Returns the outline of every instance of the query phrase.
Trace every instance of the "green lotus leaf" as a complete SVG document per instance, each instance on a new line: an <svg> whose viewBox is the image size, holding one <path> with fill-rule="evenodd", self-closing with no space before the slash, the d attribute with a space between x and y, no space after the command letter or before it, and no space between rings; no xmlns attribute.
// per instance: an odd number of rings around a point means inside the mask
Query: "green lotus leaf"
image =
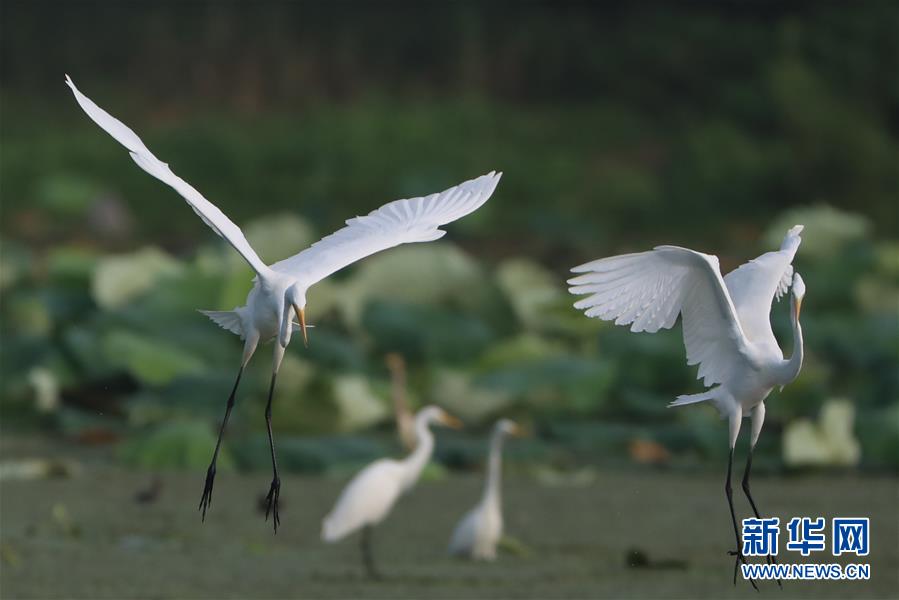
<svg viewBox="0 0 899 600"><path fill-rule="evenodd" d="M38 297L30 293L14 294L5 300L6 308L9 315L9 323L13 325L14 330L26 335L47 336L53 326L53 318L45 303Z"/></svg>
<svg viewBox="0 0 899 600"><path fill-rule="evenodd" d="M430 397L433 402L446 408L449 412L458 416L467 422L480 422L493 415L500 413L512 404L514 399L513 392L497 387L489 388L475 385L473 375L462 370L440 367L433 371Z"/></svg>
<svg viewBox="0 0 899 600"><path fill-rule="evenodd" d="M532 333L523 333L513 338L506 339L492 345L485 351L478 362L478 370L485 372L517 364L524 363L556 356L565 352L564 345L556 341L551 341Z"/></svg>
<svg viewBox="0 0 899 600"><path fill-rule="evenodd" d="M54 280L65 280L79 282L90 282L98 260L97 254L93 251L88 249L71 247L61 247L52 250L47 257L47 268L49 276Z"/></svg>
<svg viewBox="0 0 899 600"><path fill-rule="evenodd" d="M318 239L313 229L306 220L293 213L283 213L270 215L251 221L243 230L246 237L261 259L268 264L279 261L295 254L306 248ZM239 260L244 260L234 251L229 256L233 255Z"/></svg>
<svg viewBox="0 0 899 600"><path fill-rule="evenodd" d="M802 234L802 244L800 252L803 256L824 259L836 256L847 242L864 238L870 233L871 224L868 218L860 214L843 211L827 205L799 208L787 211L776 219L767 229L761 242L766 250L778 248L788 230L796 224L805 225Z"/></svg>
<svg viewBox="0 0 899 600"><path fill-rule="evenodd" d="M854 466L861 460L861 447L853 432L855 413L853 405L846 400L829 400L822 408L818 423L807 419L798 419L788 424L783 434L783 459L786 464L792 466Z"/></svg>
<svg viewBox="0 0 899 600"><path fill-rule="evenodd" d="M138 379L150 385L162 385L170 382L180 376L199 373L205 368L204 363L194 355L185 352L176 345L160 339L156 339L125 331L117 330L111 332L104 337L102 344L104 354L109 363L125 368Z"/></svg>
<svg viewBox="0 0 899 600"><path fill-rule="evenodd" d="M147 247L130 254L112 256L100 259L93 276L92 285L92 294L97 304L106 309L115 309L128 303L153 289L160 278L179 274L182 270L183 266L167 254L157 248Z"/></svg>
<svg viewBox="0 0 899 600"><path fill-rule="evenodd" d="M216 440L216 436L209 424L201 421L177 420L160 426L149 433L126 443L120 448L119 458L128 465L151 469L168 469L175 468L199 470L207 468ZM230 469L233 463L227 449L223 447L220 451L217 466L222 469Z"/></svg>
<svg viewBox="0 0 899 600"><path fill-rule="evenodd" d="M532 329L539 329L547 323L547 309L560 302L565 295L560 283L562 279L535 262L524 259L508 259L499 265L496 276L500 286L516 314L525 327Z"/></svg>
<svg viewBox="0 0 899 600"><path fill-rule="evenodd" d="M384 421L390 413L384 400L374 393L365 376L351 375L338 375L334 381L334 400L337 405L339 413L339 430L344 431L353 431L370 427Z"/></svg>
<svg viewBox="0 0 899 600"><path fill-rule="evenodd" d="M0 242L0 290L5 290L12 287L27 275L31 260L30 253L26 248L14 242L5 239Z"/></svg>
<svg viewBox="0 0 899 600"><path fill-rule="evenodd" d="M378 354L397 352L411 358L453 363L467 363L488 347L493 338L493 332L484 321L469 313L451 312L441 307L406 304L399 302L376 301L366 306L362 320L363 329L374 338L374 347Z"/></svg>
<svg viewBox="0 0 899 600"><path fill-rule="evenodd" d="M360 264L356 272L344 284L337 301L347 323L354 327L360 326L364 305L373 300L400 300L406 303L422 305L432 305L449 302L473 308L481 301L487 286L483 271L471 257L454 246L446 243L414 244L395 248L367 259Z"/></svg>

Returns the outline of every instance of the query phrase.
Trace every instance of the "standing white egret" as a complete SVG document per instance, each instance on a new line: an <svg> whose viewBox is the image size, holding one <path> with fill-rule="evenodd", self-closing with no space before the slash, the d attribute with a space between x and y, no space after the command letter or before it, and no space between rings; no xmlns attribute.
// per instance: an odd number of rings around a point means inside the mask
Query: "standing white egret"
<svg viewBox="0 0 899 600"><path fill-rule="evenodd" d="M167 164L157 159L131 129L99 107L77 89L70 77L66 76L66 82L81 107L93 121L129 150L130 156L143 170L175 189L205 223L229 243L249 264L256 274L245 306L228 311L201 311L221 327L241 337L245 343L239 371L228 401L199 505L203 521L210 505L220 444L234 403L235 395L243 370L259 343L275 338L273 364L265 416L272 460L273 478L267 497L266 519L272 513L275 532L279 523L278 504L280 484L271 426L271 406L277 373L294 328L292 312L296 314L306 344L307 338L305 318L306 292L311 286L337 271L369 255L405 243L434 241L446 234L439 227L473 212L490 198L502 174L492 172L439 193L391 202L367 215L346 220L346 226L295 255L268 266L258 257L238 226L190 185L172 172Z"/></svg>
<svg viewBox="0 0 899 600"><path fill-rule="evenodd" d="M805 286L799 274L794 274L792 261L801 241L802 225L797 225L788 231L778 251L765 253L722 277L717 257L674 246L660 246L651 251L605 258L576 267L571 271L584 274L569 280L571 294L590 294L573 305L589 316L630 326L632 332L652 332L672 327L680 313L688 365L699 365L698 376L709 389L699 394L680 396L669 406L678 406L710 400L729 423L729 457L725 489L736 539L734 583L738 566L744 559L732 499L731 477L734 449L743 417L751 417L751 440L742 486L756 516L760 518L749 485L752 457L765 417L765 400L773 388L791 383L799 374L803 359L803 340L799 317ZM785 359L771 328L769 315L773 298L785 294L792 282L793 353L789 359Z"/></svg>
<svg viewBox="0 0 899 600"><path fill-rule="evenodd" d="M503 439L507 435L522 435L522 431L517 424L508 419L501 419L494 426L489 445L488 471L483 494L479 503L460 520L453 533L449 546L449 553L474 559L494 560L496 556L496 547L502 536L503 524L501 501L501 468Z"/></svg>
<svg viewBox="0 0 899 600"><path fill-rule="evenodd" d="M360 471L345 487L331 512L322 521L322 540L326 542L336 542L361 528L361 547L363 562L368 573L373 578L380 578L374 563L371 545L372 528L385 518L401 495L409 491L417 482L433 451L435 438L428 427L435 422L454 428L461 428L461 422L436 406L427 406L418 412L415 418L416 447L404 460L383 459L377 460Z"/></svg>

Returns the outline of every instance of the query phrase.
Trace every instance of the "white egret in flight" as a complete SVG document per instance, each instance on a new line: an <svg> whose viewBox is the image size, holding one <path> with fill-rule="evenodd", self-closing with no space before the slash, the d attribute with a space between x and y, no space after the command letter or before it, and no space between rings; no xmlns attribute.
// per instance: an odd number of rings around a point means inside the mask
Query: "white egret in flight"
<svg viewBox="0 0 899 600"><path fill-rule="evenodd" d="M482 497L478 504L461 519L453 532L449 546L449 553L474 559L494 560L496 556L496 547L502 536L503 522L501 503L501 468L503 439L507 435L523 435L522 429L510 419L501 419L495 425L490 439L487 477Z"/></svg>
<svg viewBox="0 0 899 600"><path fill-rule="evenodd" d="M331 512L322 521L322 539L326 542L335 542L360 529L362 558L369 576L376 579L380 577L374 562L371 545L372 528L385 519L400 496L409 491L417 482L433 451L435 438L429 428L433 422L455 428L461 427L461 422L437 406L427 406L419 411L415 418L416 447L404 460L380 459L367 466L352 479L343 490Z"/></svg>
<svg viewBox="0 0 899 600"><path fill-rule="evenodd" d="M238 226L190 185L171 171L168 165L155 157L134 132L79 91L67 75L66 80L80 106L94 122L125 147L139 167L176 190L206 224L229 243L249 264L257 274L245 305L229 311L201 311L220 326L244 339L244 349L239 371L228 401L199 505L203 520L210 505L220 444L234 403L235 395L243 370L259 343L275 338L273 364L265 414L274 476L267 497L266 520L271 512L275 531L279 523L278 504L280 484L271 426L272 399L277 373L294 328L293 313L297 316L305 344L307 340L305 316L306 292L311 286L337 271L369 255L405 243L434 241L446 234L438 227L456 220L476 210L490 198L502 174L492 172L439 193L391 202L367 215L346 220L346 226L295 255L268 266L257 255Z"/></svg>
<svg viewBox="0 0 899 600"><path fill-rule="evenodd" d="M799 374L803 359L803 340L799 317L805 286L801 276L793 271L792 261L801 241L802 225L797 225L788 231L779 250L763 254L722 277L717 257L675 246L660 246L651 251L617 256L598 260L573 268L573 272L583 274L569 280L571 294L588 294L573 305L589 316L630 326L632 332L652 332L673 327L678 316L682 315L683 333L688 365L699 365L698 374L708 389L700 394L679 396L670 406L678 406L710 400L728 421L730 450L725 488L736 539L734 583L738 564L744 560L732 499L731 476L735 445L743 417L751 417L750 446L742 486L756 517L760 518L749 485L752 457L765 417L765 400L773 388L791 383ZM791 284L793 350L789 359L785 359L771 328L769 315L773 299L786 293Z"/></svg>

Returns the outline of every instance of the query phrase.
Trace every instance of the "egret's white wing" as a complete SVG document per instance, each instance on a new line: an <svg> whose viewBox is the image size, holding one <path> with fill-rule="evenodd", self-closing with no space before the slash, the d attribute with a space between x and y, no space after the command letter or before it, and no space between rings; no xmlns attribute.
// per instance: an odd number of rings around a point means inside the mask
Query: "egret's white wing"
<svg viewBox="0 0 899 600"><path fill-rule="evenodd" d="M171 171L168 165L157 159L131 129L101 108L77 89L71 78L67 74L66 82L73 92L78 104L92 120L110 135L129 150L133 160L145 171L176 190L181 195L204 222L237 250L258 274L263 275L268 273L268 269L250 245L239 228L219 209L207 200L195 189Z"/></svg>
<svg viewBox="0 0 899 600"><path fill-rule="evenodd" d="M770 325L770 313L772 302L775 297L780 298L789 288L793 275L792 261L801 242L800 234L803 226L796 226L789 230L781 246L780 250L766 253L744 264L725 276L724 280L747 338L752 342L778 347Z"/></svg>
<svg viewBox="0 0 899 600"><path fill-rule="evenodd" d="M576 267L571 271L584 274L569 280L571 294L590 294L574 304L576 308L585 310L587 316L613 321L619 325L631 324L631 331L653 332L673 326L680 313L683 319L683 332L688 365L699 365L699 375L707 386L723 382L746 354L745 338L720 273L716 257L673 246L659 246L652 251L605 258Z"/></svg>
<svg viewBox="0 0 899 600"><path fill-rule="evenodd" d="M474 211L486 202L493 192L502 174L493 172L441 192L424 197L398 200L387 204L365 216L348 219L345 227L317 242L302 252L271 265L273 270L291 275L309 286L348 265L369 255L405 243L434 241L446 233L437 227L456 220Z"/></svg>

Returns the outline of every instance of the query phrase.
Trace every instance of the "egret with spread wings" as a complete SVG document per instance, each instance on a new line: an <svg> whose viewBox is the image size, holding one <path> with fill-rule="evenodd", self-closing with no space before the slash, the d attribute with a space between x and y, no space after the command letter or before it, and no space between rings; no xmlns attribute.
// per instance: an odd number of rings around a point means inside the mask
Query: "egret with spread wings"
<svg viewBox="0 0 899 600"><path fill-rule="evenodd" d="M98 106L78 90L68 75L66 81L80 106L92 120L126 148L137 165L151 175L175 189L206 224L229 243L249 264L256 274L246 305L229 311L201 311L220 326L244 339L243 355L237 377L228 400L199 506L204 520L211 502L217 459L224 431L234 404L236 391L243 371L259 343L275 338L273 366L265 414L274 476L267 497L266 520L271 513L276 532L279 523L278 502L280 483L271 426L272 399L278 370L294 329L293 314L297 317L304 341L308 342L305 318L306 292L311 286L337 271L369 255L405 243L434 241L446 234L439 227L475 211L489 199L502 174L493 172L440 192L422 197L393 201L364 216L349 219L344 227L297 254L269 266L260 259L239 228L220 210L186 182L171 171L168 165L156 158L132 130Z"/></svg>
<svg viewBox="0 0 899 600"><path fill-rule="evenodd" d="M587 296L574 304L588 316L630 326L631 331L652 333L672 327L680 314L688 365L699 365L698 375L708 389L702 393L677 397L669 406L711 401L728 421L730 451L725 489L736 538L734 581L737 567L744 559L732 499L731 477L734 449L743 417L751 417L750 446L742 486L756 517L760 518L749 485L752 457L765 417L765 400L773 388L792 382L799 374L803 358L803 340L799 317L805 286L800 275L793 270L792 261L801 241L802 225L797 225L788 231L778 251L765 253L722 277L716 257L680 247L660 246L651 251L605 258L576 267L571 271L582 274L569 280L571 294ZM786 293L792 284L793 352L786 360L771 329L769 316L773 299Z"/></svg>

